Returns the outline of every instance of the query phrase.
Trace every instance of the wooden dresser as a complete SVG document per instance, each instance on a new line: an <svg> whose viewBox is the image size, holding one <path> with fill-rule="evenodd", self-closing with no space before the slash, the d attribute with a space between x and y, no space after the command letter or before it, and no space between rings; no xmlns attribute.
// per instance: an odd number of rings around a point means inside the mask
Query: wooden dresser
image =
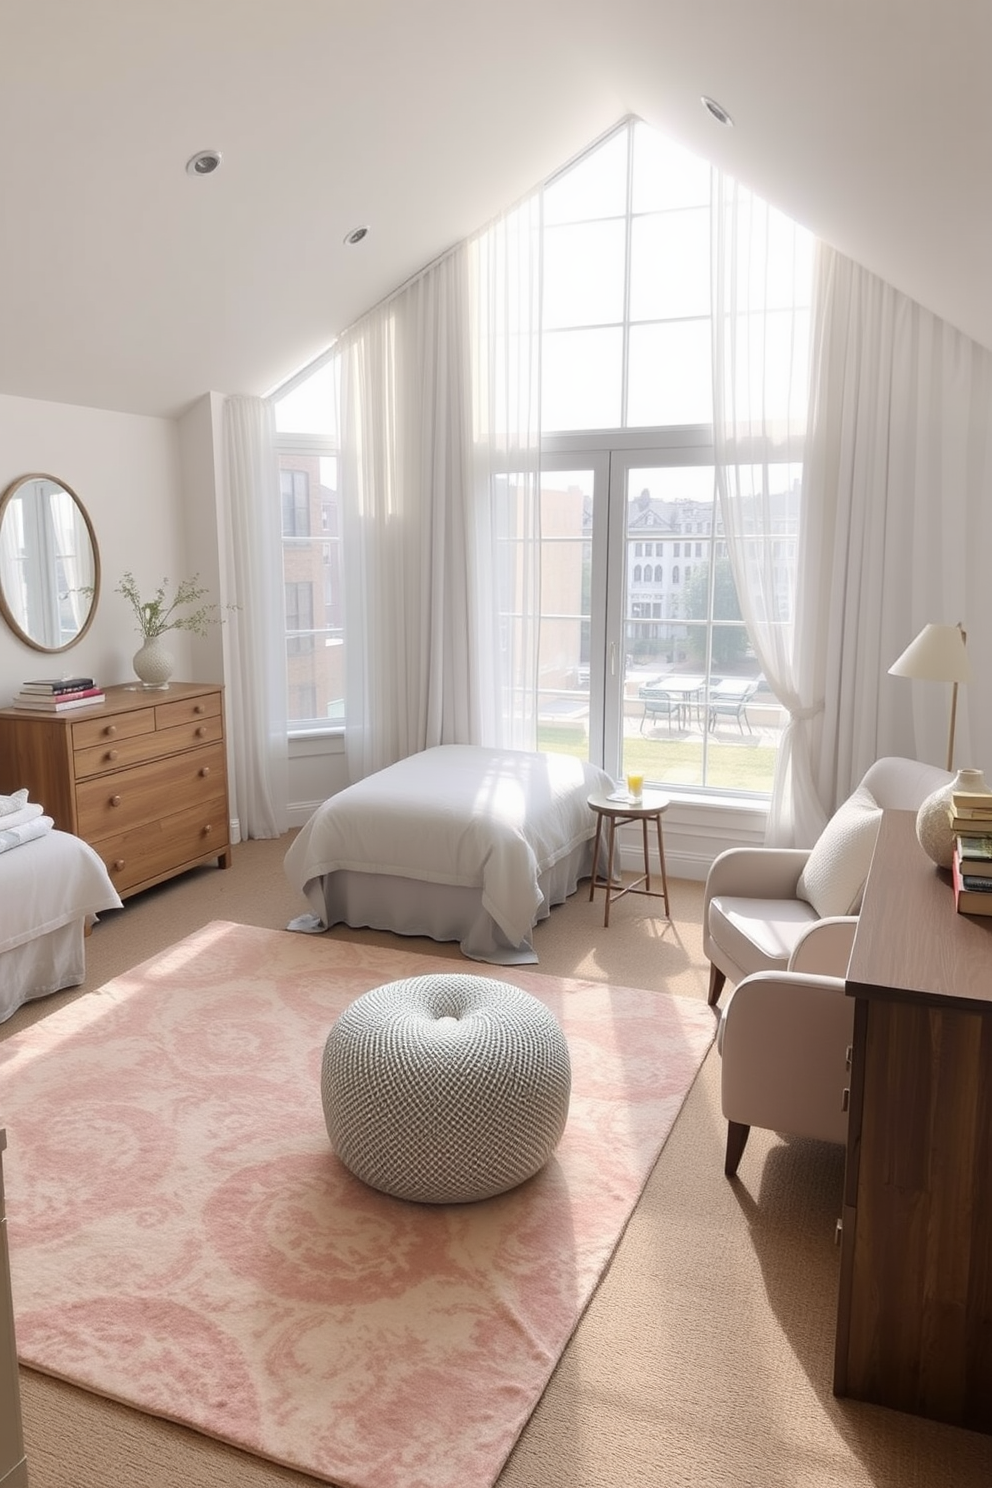
<svg viewBox="0 0 992 1488"><path fill-rule="evenodd" d="M6 1220L5 1216L2 1166L2 1153L6 1145L6 1133L0 1129L0 1488L27 1488L28 1482L22 1431L18 1373L10 1284Z"/></svg>
<svg viewBox="0 0 992 1488"><path fill-rule="evenodd" d="M146 691L124 686L107 688L105 703L51 715L10 708L0 710L0 779L10 791L27 786L31 800L40 802L59 828L84 838L100 854L122 899L211 859L225 868L230 866L230 833L222 689L216 685L171 683L166 691Z"/></svg>
<svg viewBox="0 0 992 1488"><path fill-rule="evenodd" d="M847 973L846 992L855 998L848 1143L841 1241L841 1273L834 1392L986 1432L992 1431L992 917L958 915L948 872L935 867L916 842L914 812L884 812Z"/></svg>

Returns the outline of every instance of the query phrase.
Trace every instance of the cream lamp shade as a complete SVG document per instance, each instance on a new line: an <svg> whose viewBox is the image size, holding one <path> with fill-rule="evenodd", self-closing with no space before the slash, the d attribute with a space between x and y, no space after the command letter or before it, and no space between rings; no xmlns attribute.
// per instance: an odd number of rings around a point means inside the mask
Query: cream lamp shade
<svg viewBox="0 0 992 1488"><path fill-rule="evenodd" d="M920 680L951 682L952 690L947 769L952 769L958 685L971 679L971 671L966 646L966 635L961 625L927 624L915 639L888 669L890 674Z"/></svg>

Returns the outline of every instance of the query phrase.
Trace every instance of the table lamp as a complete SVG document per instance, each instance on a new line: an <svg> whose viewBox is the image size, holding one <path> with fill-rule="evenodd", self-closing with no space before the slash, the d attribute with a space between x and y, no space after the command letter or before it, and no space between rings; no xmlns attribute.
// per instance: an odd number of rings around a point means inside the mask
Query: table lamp
<svg viewBox="0 0 992 1488"><path fill-rule="evenodd" d="M952 772L958 685L970 680L970 667L965 644L966 636L961 625L928 624L889 669L890 674L922 680L951 682L952 686L947 761L947 771ZM987 791L982 770L965 769L959 771L950 783L933 792L919 807L916 825L917 838L926 853L940 867L951 868L956 837L950 828L949 808L954 790Z"/></svg>
<svg viewBox="0 0 992 1488"><path fill-rule="evenodd" d="M966 646L966 635L961 625L927 624L917 637L888 669L890 674L913 679L950 682L952 686L947 761L946 768L952 771L958 687L960 683L969 681L971 675Z"/></svg>

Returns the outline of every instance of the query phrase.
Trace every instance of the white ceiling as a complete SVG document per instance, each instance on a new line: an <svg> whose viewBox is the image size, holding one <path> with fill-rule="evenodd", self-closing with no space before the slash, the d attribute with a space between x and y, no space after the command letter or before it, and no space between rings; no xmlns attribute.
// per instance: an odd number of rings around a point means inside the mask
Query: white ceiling
<svg viewBox="0 0 992 1488"><path fill-rule="evenodd" d="M0 205L4 221L0 267L0 393L157 415L175 415L204 391L265 393L323 350L340 330L437 254L482 225L632 112L725 168L826 240L988 347L992 347L992 133L985 115L992 47L992 7L980 0L470 0L1 0ZM224 153L218 173L193 180L184 162L204 147ZM737 125L723 130L700 105L702 93L721 101ZM344 234L363 223L371 230L361 247L344 247Z"/></svg>

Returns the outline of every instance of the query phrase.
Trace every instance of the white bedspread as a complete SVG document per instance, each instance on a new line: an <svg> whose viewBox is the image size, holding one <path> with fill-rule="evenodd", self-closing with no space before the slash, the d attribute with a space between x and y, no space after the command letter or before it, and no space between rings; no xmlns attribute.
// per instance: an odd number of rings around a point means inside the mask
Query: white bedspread
<svg viewBox="0 0 992 1488"><path fill-rule="evenodd" d="M284 862L289 880L302 892L321 875L340 870L356 870L481 889L483 905L513 945L526 940L542 905L538 876L595 834L595 818L586 801L591 792L611 792L615 785L605 771L573 756L464 746L438 746L405 759L332 796L318 808L292 844Z"/></svg>
<svg viewBox="0 0 992 1488"><path fill-rule="evenodd" d="M122 903L99 856L87 843L72 835L56 830L49 830L35 840L24 843L15 850L0 855L0 954L56 929Z"/></svg>

